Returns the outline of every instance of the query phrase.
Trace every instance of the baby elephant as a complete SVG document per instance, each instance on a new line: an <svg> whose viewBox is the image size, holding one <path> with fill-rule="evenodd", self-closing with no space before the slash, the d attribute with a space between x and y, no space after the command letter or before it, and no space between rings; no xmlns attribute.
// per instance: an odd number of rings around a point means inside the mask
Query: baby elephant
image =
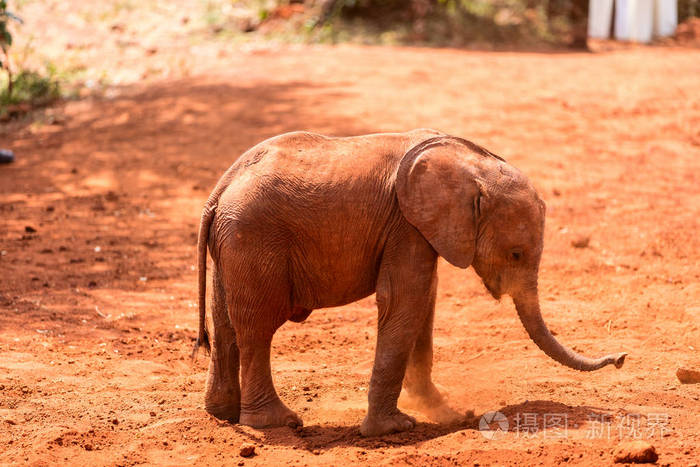
<svg viewBox="0 0 700 467"><path fill-rule="evenodd" d="M437 282L436 264L438 255L459 268L473 266L492 296L511 295L522 323L535 344L555 361L577 370L592 371L612 363L619 368L624 363L625 353L590 360L561 345L549 331L540 314L537 283L544 228L545 206L526 177L502 159L470 141L425 129L408 132L338 138L303 132L288 133L260 143L241 156L220 179L203 210L198 239L199 293L199 336L194 350L203 345L211 351L205 402L206 410L215 417L255 427L299 426L302 420L279 399L271 378L270 347L274 332L288 320L302 322L315 309L344 305L377 292L378 330L375 358L368 395L369 409L359 431L367 437L414 428L415 420L397 409L397 399L402 387L424 407L442 405L442 398L432 381L432 331ZM211 347L205 324L205 302L207 247L213 259L213 340Z"/></svg>

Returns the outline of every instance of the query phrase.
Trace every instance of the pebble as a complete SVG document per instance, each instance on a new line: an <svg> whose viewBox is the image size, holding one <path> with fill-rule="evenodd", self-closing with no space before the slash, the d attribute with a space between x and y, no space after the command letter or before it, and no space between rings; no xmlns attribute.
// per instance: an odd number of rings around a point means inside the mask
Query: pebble
<svg viewBox="0 0 700 467"><path fill-rule="evenodd" d="M251 444L243 444L240 449L239 454L242 457L251 457L256 454L255 453L255 446Z"/></svg>
<svg viewBox="0 0 700 467"><path fill-rule="evenodd" d="M614 463L655 463L658 459L658 454L657 454L654 446L645 441L637 440L623 442L617 445L614 451Z"/></svg>

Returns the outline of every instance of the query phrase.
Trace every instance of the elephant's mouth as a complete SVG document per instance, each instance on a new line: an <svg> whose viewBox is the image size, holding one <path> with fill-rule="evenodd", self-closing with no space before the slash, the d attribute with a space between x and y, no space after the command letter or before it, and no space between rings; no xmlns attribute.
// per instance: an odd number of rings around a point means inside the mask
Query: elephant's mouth
<svg viewBox="0 0 700 467"><path fill-rule="evenodd" d="M483 282L486 288L493 298L499 301L502 295L500 284L500 277L498 277L494 284L490 284L490 283L484 280Z"/></svg>

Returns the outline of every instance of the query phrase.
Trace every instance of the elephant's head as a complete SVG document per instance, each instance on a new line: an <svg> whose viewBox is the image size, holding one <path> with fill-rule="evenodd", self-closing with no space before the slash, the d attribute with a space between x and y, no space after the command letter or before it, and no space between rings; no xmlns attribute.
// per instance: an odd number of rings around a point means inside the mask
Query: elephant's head
<svg viewBox="0 0 700 467"><path fill-rule="evenodd" d="M397 173L396 188L400 209L407 220L420 231L438 253L453 265L463 268L473 266L491 294L498 299L505 293L512 297L521 321L532 340L549 356L560 363L577 370L592 371L612 363L620 369L627 354L622 353L593 359L582 356L559 343L548 329L541 316L538 295L538 272L543 243L545 206L526 177L499 157L468 141L453 137L436 137L425 141L410 149L402 159Z"/></svg>

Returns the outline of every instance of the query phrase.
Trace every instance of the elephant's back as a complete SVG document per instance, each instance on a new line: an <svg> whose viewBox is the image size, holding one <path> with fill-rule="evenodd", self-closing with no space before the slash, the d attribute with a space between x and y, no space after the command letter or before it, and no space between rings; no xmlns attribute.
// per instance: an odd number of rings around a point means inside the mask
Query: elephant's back
<svg viewBox="0 0 700 467"><path fill-rule="evenodd" d="M348 180L365 178L372 175L377 176L379 172L391 172L395 167L400 155L398 140L401 136L370 136L343 138L330 137L306 132L295 132L281 135L262 142L243 155L239 162L241 174L248 171L252 175L260 177L271 177L292 183L301 182L308 184L334 184Z"/></svg>
<svg viewBox="0 0 700 467"><path fill-rule="evenodd" d="M385 178L393 175L403 155L414 145L439 133L435 130L421 129L403 133L382 133L350 137L331 137L308 132L292 132L273 137L258 144L242 155L234 166L239 166L237 171L243 175L248 171L251 175L293 180L300 180L313 184L333 184L350 180L371 177Z"/></svg>

